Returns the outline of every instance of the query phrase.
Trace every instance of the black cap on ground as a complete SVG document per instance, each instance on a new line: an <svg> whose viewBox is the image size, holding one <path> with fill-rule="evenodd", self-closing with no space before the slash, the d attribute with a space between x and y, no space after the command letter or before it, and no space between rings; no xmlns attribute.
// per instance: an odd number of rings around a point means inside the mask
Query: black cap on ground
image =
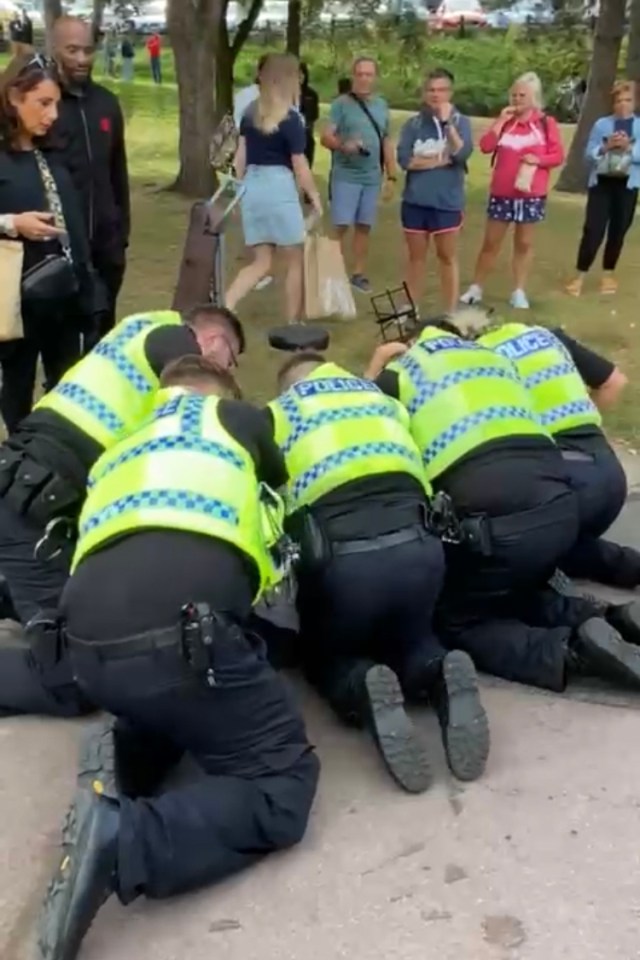
<svg viewBox="0 0 640 960"><path fill-rule="evenodd" d="M278 350L287 352L310 351L324 352L329 347L330 336L329 332L321 327L312 325L292 324L271 329L268 334L268 341L271 347Z"/></svg>

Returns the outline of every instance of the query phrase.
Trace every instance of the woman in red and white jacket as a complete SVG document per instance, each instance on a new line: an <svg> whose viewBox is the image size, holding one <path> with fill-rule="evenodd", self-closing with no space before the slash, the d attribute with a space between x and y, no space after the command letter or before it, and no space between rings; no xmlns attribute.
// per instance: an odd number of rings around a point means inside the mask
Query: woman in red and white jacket
<svg viewBox="0 0 640 960"><path fill-rule="evenodd" d="M510 103L480 140L481 152L492 155L493 171L483 245L477 260L473 282L461 299L466 304L480 303L482 299L484 280L493 268L509 226L514 223L514 237L512 266L514 283L510 304L514 308L529 309L525 288L532 258L535 225L544 219L551 170L564 162L564 151L557 122L542 112L542 91L539 77L534 73L526 73L516 80L510 92Z"/></svg>

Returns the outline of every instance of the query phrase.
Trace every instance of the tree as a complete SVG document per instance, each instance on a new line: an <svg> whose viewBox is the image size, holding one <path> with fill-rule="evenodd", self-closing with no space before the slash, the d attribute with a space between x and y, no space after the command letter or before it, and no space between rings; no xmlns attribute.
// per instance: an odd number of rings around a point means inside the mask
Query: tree
<svg viewBox="0 0 640 960"><path fill-rule="evenodd" d="M300 56L301 40L302 5L301 0L288 0L287 32L286 35L286 48L287 52L298 57Z"/></svg>
<svg viewBox="0 0 640 960"><path fill-rule="evenodd" d="M630 18L626 70L627 77L635 82L636 86L636 104L640 109L640 0L632 0L630 11Z"/></svg>
<svg viewBox="0 0 640 960"><path fill-rule="evenodd" d="M233 70L236 58L253 27L261 8L262 0L252 0L244 18L231 40L226 21L228 0L168 0L167 25L174 56L179 105L179 170L173 189L190 196L203 198L210 195L214 185L214 175L209 160L209 142L217 121L233 107Z"/></svg>
<svg viewBox="0 0 640 960"><path fill-rule="evenodd" d="M574 193L583 191L586 187L587 169L584 160L584 152L590 131L596 119L610 112L610 96L611 88L616 79L618 62L624 30L626 0L602 0L595 31L592 57L586 94L577 127L571 145L566 164L561 174L556 188L560 191Z"/></svg>
<svg viewBox="0 0 640 960"><path fill-rule="evenodd" d="M44 0L44 14L46 37L46 42L47 50L51 51L52 32L55 21L62 16L63 13L61 0Z"/></svg>

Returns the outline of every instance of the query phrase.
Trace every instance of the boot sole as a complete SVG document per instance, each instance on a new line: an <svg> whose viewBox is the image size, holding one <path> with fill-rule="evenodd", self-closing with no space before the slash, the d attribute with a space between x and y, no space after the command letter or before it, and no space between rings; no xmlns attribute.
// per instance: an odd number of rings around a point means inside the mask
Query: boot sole
<svg viewBox="0 0 640 960"><path fill-rule="evenodd" d="M75 960L80 948L81 940L90 927L91 922L78 938L68 939L68 923L74 892L82 883L84 864L77 859L79 849L86 848L94 822L92 807L97 801L96 795L85 789L77 791L76 796L66 816L62 836L63 855L57 874L50 883L43 905L39 926L38 944L40 960ZM109 892L105 891L102 904L109 898Z"/></svg>
<svg viewBox="0 0 640 960"><path fill-rule="evenodd" d="M476 670L470 657L462 651L453 651L445 657L442 668L449 701L448 722L444 732L444 740L448 763L452 773L458 780L471 781L480 777L485 769L490 749L490 735L488 719L481 702L478 688Z"/></svg>
<svg viewBox="0 0 640 960"><path fill-rule="evenodd" d="M640 650L635 646L624 641L615 629L604 620L594 618L586 622L579 630L579 635L586 648L587 655L595 667L601 671L603 679L615 680L640 689Z"/></svg>
<svg viewBox="0 0 640 960"><path fill-rule="evenodd" d="M623 613L620 617L616 616L615 610L609 612L606 617L607 622L622 636L623 640L635 646L640 646L640 604L637 600L623 606Z"/></svg>
<svg viewBox="0 0 640 960"><path fill-rule="evenodd" d="M116 768L116 752L114 732L115 719L111 717L98 723L93 724L84 731L79 754L77 783L80 788L86 788L98 794L117 799L118 795Z"/></svg>
<svg viewBox="0 0 640 960"><path fill-rule="evenodd" d="M421 793L427 790L431 783L431 775L426 748L419 738L412 723L405 710L404 698L398 679L390 668L381 665L372 668L366 673L365 684L370 706L376 742L386 766L394 780L406 791L412 793Z"/></svg>

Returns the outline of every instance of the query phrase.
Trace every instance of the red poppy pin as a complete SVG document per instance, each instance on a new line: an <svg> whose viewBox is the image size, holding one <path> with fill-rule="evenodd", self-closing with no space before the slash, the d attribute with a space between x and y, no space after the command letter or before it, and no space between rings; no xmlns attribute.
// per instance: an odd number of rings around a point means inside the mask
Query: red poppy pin
<svg viewBox="0 0 640 960"><path fill-rule="evenodd" d="M107 117L103 117L100 121L100 128L102 132L109 133L111 132L111 120Z"/></svg>

